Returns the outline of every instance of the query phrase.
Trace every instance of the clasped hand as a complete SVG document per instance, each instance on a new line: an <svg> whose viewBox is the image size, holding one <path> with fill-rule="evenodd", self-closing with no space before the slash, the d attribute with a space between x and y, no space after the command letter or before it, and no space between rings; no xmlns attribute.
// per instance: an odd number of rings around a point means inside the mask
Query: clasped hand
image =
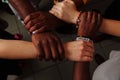
<svg viewBox="0 0 120 80"><path fill-rule="evenodd" d="M33 34L32 36L32 40L35 46L39 53L38 54L40 60L44 59L49 60L63 59L64 55L64 51L63 46L60 40L54 33L50 32L46 32L38 34Z"/></svg>
<svg viewBox="0 0 120 80"><path fill-rule="evenodd" d="M53 30L56 26L57 28L58 23L57 18L50 14L46 12L42 12L38 11L40 12L34 12L28 15L24 20L25 25L27 30L32 34L32 41L34 44L38 52L39 58L42 59L48 60L53 59L51 60L62 59L63 57L63 55L64 51L63 46L60 39L57 37L58 36L53 33L49 31ZM35 34L32 33L35 31Z"/></svg>
<svg viewBox="0 0 120 80"><path fill-rule="evenodd" d="M39 11L38 12L34 12L30 14L27 16L26 17L24 20L25 25L27 30L32 33L32 32L37 30L37 33L41 33L42 32L54 30L57 26L58 28L59 22L59 20L54 16L47 12L43 12Z"/></svg>

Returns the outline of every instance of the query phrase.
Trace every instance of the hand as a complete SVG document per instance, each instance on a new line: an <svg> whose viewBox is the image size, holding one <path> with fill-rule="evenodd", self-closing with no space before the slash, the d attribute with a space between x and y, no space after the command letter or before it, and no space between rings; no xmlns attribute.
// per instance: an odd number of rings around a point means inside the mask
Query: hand
<svg viewBox="0 0 120 80"><path fill-rule="evenodd" d="M89 12L81 12L80 20L78 30L78 35L81 36L89 37L93 38L98 30L99 30L99 28L102 22L102 18L100 14L96 12L92 12L88 11Z"/></svg>
<svg viewBox="0 0 120 80"><path fill-rule="evenodd" d="M64 55L63 53L64 53L63 45L62 44L60 40L56 35L51 32L44 32L46 33L34 34L32 36L32 40L38 52L40 59L45 58L47 60L51 60L49 59L55 60L59 58L60 59L62 59Z"/></svg>
<svg viewBox="0 0 120 80"><path fill-rule="evenodd" d="M62 20L69 23L75 23L77 18L79 14L79 12L78 12L74 3L72 0L67 0L60 2L56 3L53 7L49 12L57 17Z"/></svg>
<svg viewBox="0 0 120 80"><path fill-rule="evenodd" d="M65 56L68 60L75 61L81 61L79 62L88 61L92 61L93 60L94 46L92 41L90 42L89 42L82 40L77 40L79 41L75 41L66 43L65 48L66 46L65 50L66 48L65 52L66 50L65 54L66 52Z"/></svg>
<svg viewBox="0 0 120 80"><path fill-rule="evenodd" d="M36 12L29 14L24 20L24 22L26 26L27 30L29 30L29 32L37 31L37 33L43 32L46 31L52 30L58 26L59 24L59 20L55 17L49 13L47 12Z"/></svg>

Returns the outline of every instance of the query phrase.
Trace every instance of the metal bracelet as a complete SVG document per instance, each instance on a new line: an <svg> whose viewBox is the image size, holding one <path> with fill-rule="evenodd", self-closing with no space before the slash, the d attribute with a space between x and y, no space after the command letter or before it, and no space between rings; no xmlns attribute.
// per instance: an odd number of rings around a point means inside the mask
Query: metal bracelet
<svg viewBox="0 0 120 80"><path fill-rule="evenodd" d="M90 38L82 37L78 36L80 37L76 37L76 40L83 40L88 42L92 40Z"/></svg>

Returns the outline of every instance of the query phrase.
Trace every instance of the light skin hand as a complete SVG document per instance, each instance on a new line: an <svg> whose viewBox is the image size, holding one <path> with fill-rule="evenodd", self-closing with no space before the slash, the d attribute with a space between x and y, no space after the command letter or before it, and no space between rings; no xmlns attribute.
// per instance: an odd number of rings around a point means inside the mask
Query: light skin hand
<svg viewBox="0 0 120 80"><path fill-rule="evenodd" d="M3 46L1 47L0 48L0 58L9 59L29 59L38 58L37 50L36 49L32 42L30 42L19 40L6 40L0 39L0 46ZM88 44L87 43L80 41L73 41L71 42L67 42L63 44L65 52L65 58L71 61L82 61L80 62L85 61L91 61L92 59L92 57L90 57L90 60L89 57L85 57L87 58L83 60L83 57L86 55L82 55L85 53L82 53L81 48L84 44ZM91 50L87 52L89 52L88 55L89 56L92 56L93 55L92 51L93 49L92 47L88 49ZM91 42L90 45L91 46L93 46ZM12 44L12 48L11 46Z"/></svg>
<svg viewBox="0 0 120 80"><path fill-rule="evenodd" d="M71 50L67 52L64 53L68 53L70 54L66 54L64 55L68 58L66 59L69 59L73 61L82 61L80 62L84 61L82 62L87 61L92 61L93 59L94 47L93 42L89 42L81 40L77 41L74 41L67 45L66 43L65 48L66 46L68 50ZM71 44L72 44L72 45L71 46ZM73 55L73 53L74 53L74 54Z"/></svg>
<svg viewBox="0 0 120 80"><path fill-rule="evenodd" d="M53 7L49 12L54 15L60 19L64 20L65 22L72 23L76 23L76 20L79 14L79 12L78 12L74 3L72 0L67 0L60 2L56 3Z"/></svg>
<svg viewBox="0 0 120 80"><path fill-rule="evenodd" d="M50 60L50 59L54 60L58 59L62 59L64 55L64 51L63 46L60 40L54 33L50 32L45 32L43 33L37 34L33 34L32 37L32 41L34 44L38 52L40 59L45 58L45 60Z"/></svg>

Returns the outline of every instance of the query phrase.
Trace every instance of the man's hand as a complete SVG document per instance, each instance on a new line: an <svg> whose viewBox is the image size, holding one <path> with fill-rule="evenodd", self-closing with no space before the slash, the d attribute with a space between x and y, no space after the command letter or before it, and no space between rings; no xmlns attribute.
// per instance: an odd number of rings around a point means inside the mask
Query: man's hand
<svg viewBox="0 0 120 80"><path fill-rule="evenodd" d="M78 19L80 19L79 24L78 31L78 35L81 36L89 37L93 38L98 30L99 30L99 28L102 22L102 18L100 14L96 12L92 12L88 11L89 12L81 12L80 18Z"/></svg>
<svg viewBox="0 0 120 80"><path fill-rule="evenodd" d="M60 40L56 35L51 32L43 32L45 33L33 34L32 36L32 40L36 48L37 48L40 59L45 58L47 60L53 59L54 60L58 59L62 59L64 55L63 56L64 51L63 46Z"/></svg>
<svg viewBox="0 0 120 80"><path fill-rule="evenodd" d="M41 32L53 30L54 28L58 27L60 21L54 16L51 14L47 12L42 12L38 11L40 12L34 12L28 15L24 20L24 22L26 26L27 30L29 30L29 32L37 31L38 33Z"/></svg>

